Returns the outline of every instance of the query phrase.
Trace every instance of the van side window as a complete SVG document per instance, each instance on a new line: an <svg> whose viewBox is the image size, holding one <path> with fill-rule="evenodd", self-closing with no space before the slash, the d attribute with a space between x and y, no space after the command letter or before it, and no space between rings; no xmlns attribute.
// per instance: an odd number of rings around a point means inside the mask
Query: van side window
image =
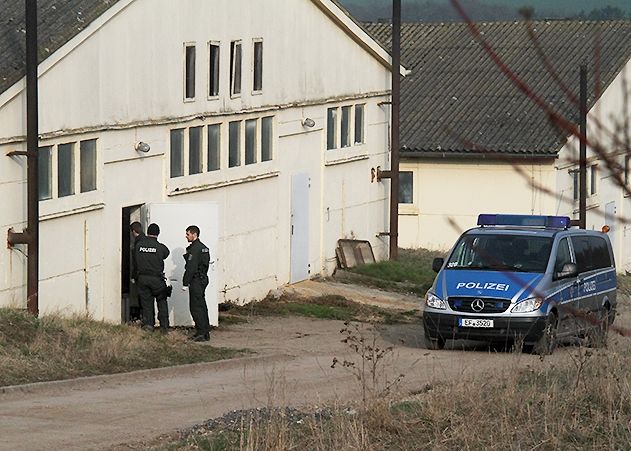
<svg viewBox="0 0 631 451"><path fill-rule="evenodd" d="M579 237L574 236L571 238L575 254L578 273L583 273L594 269L594 265L591 259L591 255L589 242L588 237L583 236Z"/></svg>
<svg viewBox="0 0 631 451"><path fill-rule="evenodd" d="M612 266L612 261L606 241L602 238L594 236L588 237L592 254L592 258L594 269L607 268Z"/></svg>
<svg viewBox="0 0 631 451"><path fill-rule="evenodd" d="M563 267L566 263L572 263L568 240L567 238L563 238L559 243L557 250L556 260L555 265L555 272L561 272Z"/></svg>

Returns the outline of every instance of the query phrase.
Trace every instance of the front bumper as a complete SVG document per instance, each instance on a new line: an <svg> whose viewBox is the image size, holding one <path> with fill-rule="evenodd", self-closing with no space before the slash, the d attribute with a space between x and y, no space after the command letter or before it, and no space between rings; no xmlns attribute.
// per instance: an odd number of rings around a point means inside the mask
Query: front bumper
<svg viewBox="0 0 631 451"><path fill-rule="evenodd" d="M425 311L423 315L423 324L426 335L432 338L440 337L445 340L452 339L463 339L493 341L501 341L521 339L527 344L534 344L543 334L546 322L546 316L520 317L511 317L479 316L475 318L492 319L494 323L494 328L465 328L458 325L458 318L471 318L471 316L465 316L454 314L437 313Z"/></svg>

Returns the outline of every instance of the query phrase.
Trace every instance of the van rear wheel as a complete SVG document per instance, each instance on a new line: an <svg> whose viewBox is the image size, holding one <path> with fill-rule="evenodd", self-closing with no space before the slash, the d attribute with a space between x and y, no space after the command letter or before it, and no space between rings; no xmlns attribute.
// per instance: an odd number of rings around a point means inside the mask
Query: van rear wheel
<svg viewBox="0 0 631 451"><path fill-rule="evenodd" d="M608 333L610 322L610 311L608 307L604 307L600 312L599 317L599 323L595 326L590 328L587 334L587 346L594 348L602 348L607 346Z"/></svg>
<svg viewBox="0 0 631 451"><path fill-rule="evenodd" d="M532 349L534 353L542 356L552 354L556 348L557 342L558 316L552 311L547 317L542 336L539 339L534 345Z"/></svg>

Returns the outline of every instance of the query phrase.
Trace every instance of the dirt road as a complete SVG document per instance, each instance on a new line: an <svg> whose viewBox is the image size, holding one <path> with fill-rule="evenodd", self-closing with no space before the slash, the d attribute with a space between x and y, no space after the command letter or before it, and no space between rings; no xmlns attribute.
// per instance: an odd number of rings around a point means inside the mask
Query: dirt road
<svg viewBox="0 0 631 451"><path fill-rule="evenodd" d="M233 410L273 404L279 405L310 406L351 399L358 395L358 385L351 375L342 369L331 367L333 357L349 359L355 357L341 341L342 322L291 318L261 318L217 332L213 336L213 345L251 349L256 352L255 356L235 360L55 383L36 384L0 394L0 448L5 449L105 449L149 439L190 426ZM405 392L418 390L435 381L472 378L487 371L510 371L527 364L540 364L538 357L518 354L495 353L483 348L477 351L428 351L422 347L422 328L418 325L384 326L379 332L379 343L394 346L395 352L388 366L388 375L405 374L401 388ZM563 350L554 357L562 358Z"/></svg>

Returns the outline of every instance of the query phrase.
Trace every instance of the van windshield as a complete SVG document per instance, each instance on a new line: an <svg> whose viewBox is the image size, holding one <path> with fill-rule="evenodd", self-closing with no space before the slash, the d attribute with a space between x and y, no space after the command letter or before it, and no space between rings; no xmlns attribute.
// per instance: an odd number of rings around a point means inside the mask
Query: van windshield
<svg viewBox="0 0 631 451"><path fill-rule="evenodd" d="M544 273L546 269L552 247L553 237L547 237L499 234L471 234L461 237L448 261L446 267L448 269L486 270Z"/></svg>

